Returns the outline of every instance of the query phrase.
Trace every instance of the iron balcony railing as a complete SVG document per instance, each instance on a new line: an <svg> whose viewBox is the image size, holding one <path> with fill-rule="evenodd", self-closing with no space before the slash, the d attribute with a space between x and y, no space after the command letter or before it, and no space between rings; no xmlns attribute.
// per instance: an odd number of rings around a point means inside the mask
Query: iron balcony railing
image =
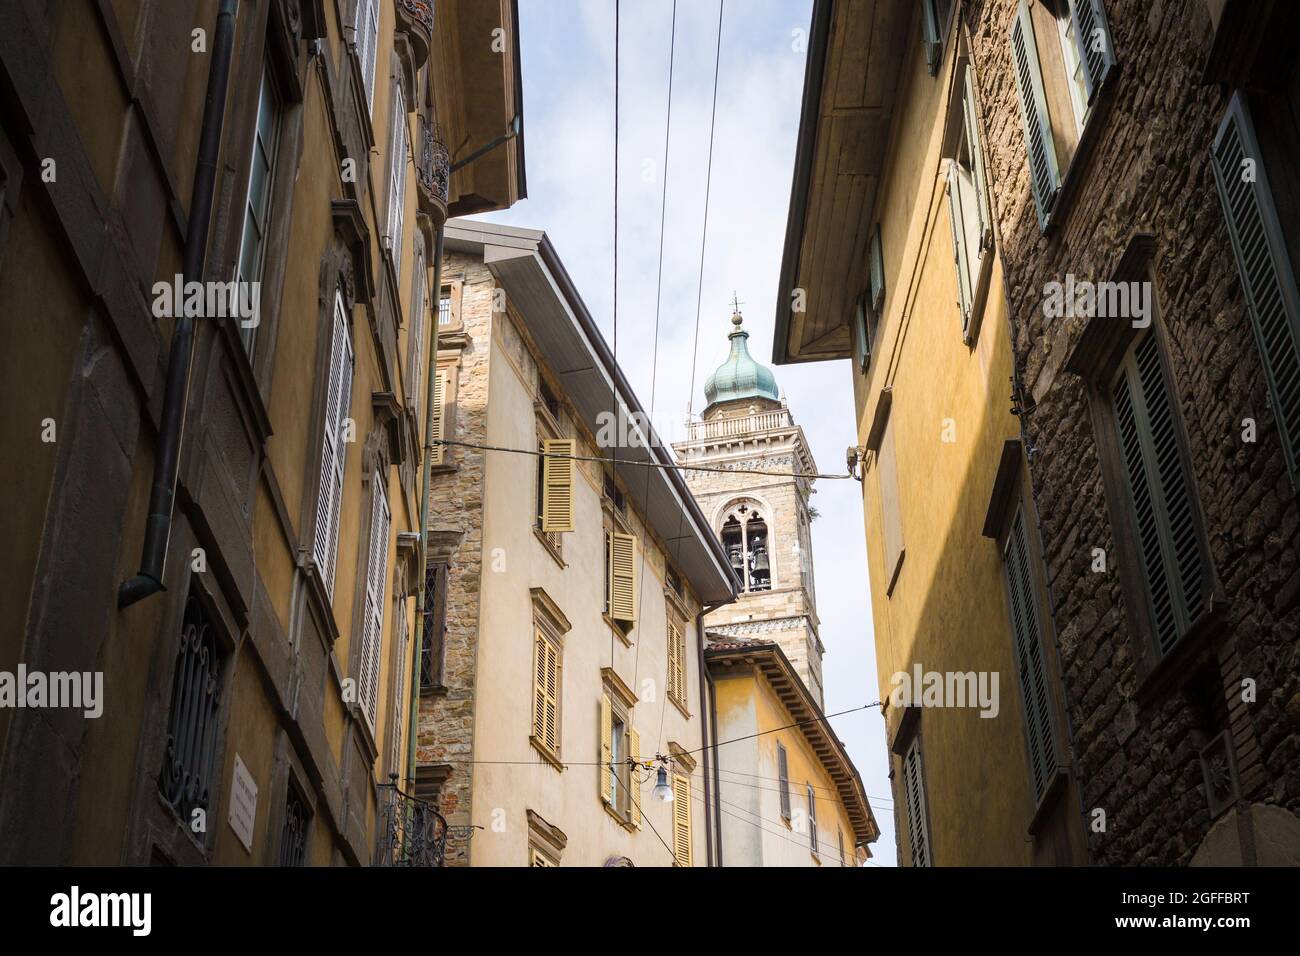
<svg viewBox="0 0 1300 956"><path fill-rule="evenodd" d="M403 793L397 786L394 778L392 783L380 785L381 815L380 845L376 865L399 867L439 867L444 865L448 832L447 822L432 804Z"/></svg>
<svg viewBox="0 0 1300 956"><path fill-rule="evenodd" d="M443 140L439 127L421 115L422 138L420 160L417 169L419 184L428 197L441 207L444 214L449 194L450 156L448 148Z"/></svg>

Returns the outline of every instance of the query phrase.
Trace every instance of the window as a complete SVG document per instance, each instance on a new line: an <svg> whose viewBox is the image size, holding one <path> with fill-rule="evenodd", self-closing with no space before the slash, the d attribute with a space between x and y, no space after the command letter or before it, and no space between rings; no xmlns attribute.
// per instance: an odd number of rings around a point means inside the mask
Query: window
<svg viewBox="0 0 1300 956"><path fill-rule="evenodd" d="M451 326L453 322L452 297L449 290L445 289L439 299L438 322L439 326Z"/></svg>
<svg viewBox="0 0 1300 956"><path fill-rule="evenodd" d="M864 375L868 372L871 359L872 347L876 328L875 315L866 301L869 292L858 298L855 308L853 335L854 361L859 372Z"/></svg>
<svg viewBox="0 0 1300 956"><path fill-rule="evenodd" d="M948 31L949 20L953 7L953 0L922 0L922 21L923 39L928 71L931 76L936 75L941 64L944 39Z"/></svg>
<svg viewBox="0 0 1300 956"><path fill-rule="evenodd" d="M631 762L642 758L640 737L633 727L632 712L637 699L611 668L603 668L604 686L599 705L600 732L600 750L598 770L601 800L614 816L631 829L641 826L640 782Z"/></svg>
<svg viewBox="0 0 1300 956"><path fill-rule="evenodd" d="M410 374L410 383L407 399L408 406L419 410L426 361L423 354L426 317L426 291L425 258L423 242L417 231L416 243L413 259L413 287L411 301L412 316L408 343Z"/></svg>
<svg viewBox="0 0 1300 956"><path fill-rule="evenodd" d="M992 239L990 207L976 108L973 71L968 62L960 67L961 81L954 97L961 97L952 107L953 119L960 117L960 123L956 123L947 172L947 196L954 258L958 282L958 301L963 340L970 345L974 340L991 267L991 257L986 255Z"/></svg>
<svg viewBox="0 0 1300 956"><path fill-rule="evenodd" d="M559 759L560 747L561 657L559 645L541 627L535 627L534 642L534 677L532 735L533 743L555 758Z"/></svg>
<svg viewBox="0 0 1300 956"><path fill-rule="evenodd" d="M813 854L818 854L819 850L817 817L816 816L816 800L813 786L807 783L806 790L807 807L809 826L810 849Z"/></svg>
<svg viewBox="0 0 1300 956"><path fill-rule="evenodd" d="M1215 178L1257 346L1264 368L1271 402L1293 488L1300 487L1300 290L1269 177L1270 163L1262 148L1245 94L1235 93L1219 128L1212 151ZM1279 117L1272 128L1291 128L1290 141L1300 132L1300 70L1296 71L1290 109L1295 112L1289 123ZM1297 164L1282 151L1271 169L1284 187Z"/></svg>
<svg viewBox="0 0 1300 956"><path fill-rule="evenodd" d="M680 598L685 598L684 587L680 575L670 567L666 569L666 583L670 590Z"/></svg>
<svg viewBox="0 0 1300 956"><path fill-rule="evenodd" d="M626 502L623 494L618 488L612 477L607 474L604 477L602 493L604 498L611 504L616 511L622 514L626 514Z"/></svg>
<svg viewBox="0 0 1300 956"><path fill-rule="evenodd" d="M406 597L398 595L394 603L394 623L395 641L392 657L392 688L388 726L389 746L388 765L390 774L402 776L405 764L404 705L406 698L404 694L405 663L408 651L409 629Z"/></svg>
<svg viewBox="0 0 1300 956"><path fill-rule="evenodd" d="M560 865L544 852L536 847L529 846L529 867L557 867Z"/></svg>
<svg viewBox="0 0 1300 956"><path fill-rule="evenodd" d="M439 366L436 370L433 382L434 393L433 400L433 410L430 420L430 434L429 439L432 444L430 464L435 467L450 463L446 445L441 442L449 439L452 433L452 414L449 400L454 386L456 371L455 366Z"/></svg>
<svg viewBox="0 0 1300 956"><path fill-rule="evenodd" d="M667 631L668 664L667 669L668 691L669 698L683 711L687 710L686 647L683 622L670 612Z"/></svg>
<svg viewBox="0 0 1300 956"><path fill-rule="evenodd" d="M449 567L446 562L435 562L428 566L425 581L424 619L421 648L420 679L422 692L442 686L444 656Z"/></svg>
<svg viewBox="0 0 1300 956"><path fill-rule="evenodd" d="M1126 353L1110 385L1111 410L1120 453L1127 503L1133 526L1154 637L1160 656L1169 652L1208 609L1207 570L1194 509L1192 480L1183 456L1173 396L1164 371L1157 337L1149 332L1139 337Z"/></svg>
<svg viewBox="0 0 1300 956"><path fill-rule="evenodd" d="M1057 206L1064 171L1070 167L1101 91L1118 66L1102 0L1021 0L1010 30L1011 53L1030 169L1030 182L1041 230L1045 231Z"/></svg>
<svg viewBox="0 0 1300 956"><path fill-rule="evenodd" d="M625 635L635 625L637 606L636 565L638 542L634 535L618 531L606 530L606 611L611 620L620 626Z"/></svg>
<svg viewBox="0 0 1300 956"><path fill-rule="evenodd" d="M879 474L879 492L881 507L887 596L892 595L905 555L896 457L891 420L886 423L877 454L877 462Z"/></svg>
<svg viewBox="0 0 1300 956"><path fill-rule="evenodd" d="M542 588L533 588L531 592L533 604L532 720L530 742L557 770L564 770L561 762L563 708L563 637L571 628L564 614Z"/></svg>
<svg viewBox="0 0 1300 956"><path fill-rule="evenodd" d="M390 253L395 273L400 283L402 269L401 257L404 225L406 174L408 155L408 135L407 112L401 82L394 82L391 146L389 177L388 209L386 221L385 243Z"/></svg>
<svg viewBox="0 0 1300 956"><path fill-rule="evenodd" d="M757 503L747 499L734 504L727 513L722 525L720 536L731 567L742 586L743 592L761 592L771 590L773 583L772 566L768 527L763 515L756 507Z"/></svg>
<svg viewBox="0 0 1300 956"><path fill-rule="evenodd" d="M247 283L261 283L265 258L265 246L269 221L272 190L276 172L276 159L282 108L269 65L264 63L260 85L248 185L245 199L243 228L235 279L241 290ZM241 321L241 338L247 351L251 357L257 325L255 316L251 325ZM260 294L253 294L250 289L250 303L260 311Z"/></svg>
<svg viewBox="0 0 1300 956"><path fill-rule="evenodd" d="M356 51L361 71L363 85L367 98L367 109L373 111L373 106L378 40L379 12L379 0L358 0L356 19L354 24Z"/></svg>
<svg viewBox="0 0 1300 956"><path fill-rule="evenodd" d="M1056 763L1051 706L1048 687L1049 677L1042 644L1038 595L1022 507L1017 506L1003 549L1003 568L1010 606L1014 655L1023 705L1031 777L1036 801L1043 798L1056 773Z"/></svg>
<svg viewBox="0 0 1300 956"><path fill-rule="evenodd" d="M539 379L538 388L539 401L557 424L561 416L561 405L559 399L548 386L545 381Z"/></svg>
<svg viewBox="0 0 1300 956"><path fill-rule="evenodd" d="M173 675L164 760L158 783L163 797L187 825L195 810L208 811L214 785L214 767L225 655L219 645L214 620L192 584L184 612L176 663Z"/></svg>
<svg viewBox="0 0 1300 956"><path fill-rule="evenodd" d="M932 862L929 841L927 815L927 805L920 738L917 734L911 741L903 757L903 784L905 800L905 812L911 865L917 867L930 866Z"/></svg>
<svg viewBox="0 0 1300 956"><path fill-rule="evenodd" d="M790 786L788 764L788 755L784 744L777 742L777 754L780 812L782 818L789 822L792 816Z"/></svg>
<svg viewBox="0 0 1300 956"><path fill-rule="evenodd" d="M296 785L292 779L288 782L285 813L281 834L279 865L283 867L301 867L305 865L307 840L312 814Z"/></svg>
<svg viewBox="0 0 1300 956"><path fill-rule="evenodd" d="M576 439L543 439L542 444L542 497L540 514L541 530L546 533L561 532L572 532L574 528L574 457L576 453Z"/></svg>
<svg viewBox="0 0 1300 956"><path fill-rule="evenodd" d="M689 776L681 773L674 773L672 777L673 801L673 847L676 866L688 867L692 865L691 793Z"/></svg>
<svg viewBox="0 0 1300 956"><path fill-rule="evenodd" d="M366 570L361 656L358 679L358 698L373 733L376 729L380 661L385 605L384 597L387 579L390 514L383 477L376 471L373 478L370 537Z"/></svg>
<svg viewBox="0 0 1300 956"><path fill-rule="evenodd" d="M870 285L869 290L871 310L877 318L880 316L885 292L885 280L880 226L877 222L871 238L869 249L869 275Z"/></svg>
<svg viewBox="0 0 1300 956"><path fill-rule="evenodd" d="M324 408L322 450L313 549L313 557L328 595L332 598L335 580L337 552L347 442L353 368L353 355L349 324L341 292L336 290Z"/></svg>
<svg viewBox="0 0 1300 956"><path fill-rule="evenodd" d="M837 825L837 848L838 856L841 866L849 866L850 864L845 855L845 851L844 844L842 827Z"/></svg>

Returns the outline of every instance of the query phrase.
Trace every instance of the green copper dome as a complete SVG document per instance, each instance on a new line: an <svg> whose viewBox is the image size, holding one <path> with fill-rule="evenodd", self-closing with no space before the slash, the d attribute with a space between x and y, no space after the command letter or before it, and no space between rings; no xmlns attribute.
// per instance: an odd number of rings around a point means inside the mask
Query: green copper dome
<svg viewBox="0 0 1300 956"><path fill-rule="evenodd" d="M779 394L774 374L766 367L758 363L750 356L747 346L748 333L741 328L742 316L736 312L731 319L734 329L729 335L731 349L729 357L707 380L704 387L705 396L709 406L738 399L763 398L779 402Z"/></svg>

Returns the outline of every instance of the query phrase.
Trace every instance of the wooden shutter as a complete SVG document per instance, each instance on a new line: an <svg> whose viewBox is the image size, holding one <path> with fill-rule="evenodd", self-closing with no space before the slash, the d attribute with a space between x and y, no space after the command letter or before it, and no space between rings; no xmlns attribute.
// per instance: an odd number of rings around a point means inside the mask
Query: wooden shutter
<svg viewBox="0 0 1300 956"><path fill-rule="evenodd" d="M963 88L962 105L967 144L971 159L971 167L977 203L979 247L977 253L982 253L991 243L992 232L991 223L991 209L976 107L973 69L968 63L963 74Z"/></svg>
<svg viewBox="0 0 1300 956"><path fill-rule="evenodd" d="M639 830L642 826L641 788L634 773L629 773L629 781L630 799L629 803L631 822ZM629 729L629 739L630 755L633 760L641 761L641 743L639 733L634 729Z"/></svg>
<svg viewBox="0 0 1300 956"><path fill-rule="evenodd" d="M792 816L791 803L791 798L789 786L788 755L785 746L778 742L777 751L780 809L781 816L788 820Z"/></svg>
<svg viewBox="0 0 1300 956"><path fill-rule="evenodd" d="M434 392L429 441L438 442L446 437L446 412L445 407L450 369L437 368L433 383ZM434 443L429 457L431 465L438 466L444 463L446 446L440 443Z"/></svg>
<svg viewBox="0 0 1300 956"><path fill-rule="evenodd" d="M810 844L811 851L814 853L819 853L818 830L816 812L816 801L814 789L811 784L806 784L806 792L809 824Z"/></svg>
<svg viewBox="0 0 1300 956"><path fill-rule="evenodd" d="M866 319L866 307L865 298L859 298L855 307L855 311L853 335L853 343L855 364L860 372L865 375L869 369L871 353L871 344Z"/></svg>
<svg viewBox="0 0 1300 956"><path fill-rule="evenodd" d="M1300 487L1300 294L1245 95L1239 91L1234 95L1219 128L1212 151L1214 174L1258 350L1262 360L1284 453L1293 487Z"/></svg>
<svg viewBox="0 0 1300 956"><path fill-rule="evenodd" d="M360 0L355 27L358 60L361 66L363 82L367 96L368 110L373 111L373 102L375 82L375 69L377 58L379 11L378 0Z"/></svg>
<svg viewBox="0 0 1300 956"><path fill-rule="evenodd" d="M395 271L400 281L402 265L401 257L404 225L405 189L408 146L407 114L401 84L397 83L394 88L389 184L388 213L386 220L386 231Z"/></svg>
<svg viewBox="0 0 1300 956"><path fill-rule="evenodd" d="M351 382L353 363L352 349L347 318L341 293L336 292L325 399L321 461L313 550L313 557L321 574L328 594L332 597L335 579L338 537L346 456L346 445L343 425L350 409Z"/></svg>
<svg viewBox="0 0 1300 956"><path fill-rule="evenodd" d="M936 0L922 0L923 14L923 43L926 57L928 73L932 76L936 75L940 65L942 49L942 39L939 34L940 27L936 5Z"/></svg>
<svg viewBox="0 0 1300 956"><path fill-rule="evenodd" d="M1022 510L1017 508L1004 550L1004 566L1010 602L1014 650L1024 709L1031 775L1036 799L1042 797L1055 772L1056 763L1046 669L1043 656L1036 590L1031 569L1030 555Z"/></svg>
<svg viewBox="0 0 1300 956"><path fill-rule="evenodd" d="M407 399L408 406L414 409L418 408L425 363L423 355L423 342L426 317L425 296L425 266L423 247L417 246L414 258L414 280L412 306L411 330L408 345L410 352L410 389Z"/></svg>
<svg viewBox="0 0 1300 956"><path fill-rule="evenodd" d="M533 733L538 742L557 755L559 748L559 717L560 669L558 648L539 631L535 632L535 657L533 705Z"/></svg>
<svg viewBox="0 0 1300 956"><path fill-rule="evenodd" d="M842 866L847 866L848 864L845 854L842 827L837 825L837 850L839 859Z"/></svg>
<svg viewBox="0 0 1300 956"><path fill-rule="evenodd" d="M635 536L613 531L610 536L610 615L614 620L635 623L636 615L636 588L635 571L637 544Z"/></svg>
<svg viewBox="0 0 1300 956"><path fill-rule="evenodd" d="M1082 63L1088 104L1092 103L1101 88L1117 65L1113 44L1102 0L1069 0L1070 14L1074 24L1075 41Z"/></svg>
<svg viewBox="0 0 1300 956"><path fill-rule="evenodd" d="M973 294L971 279L970 252L967 247L967 226L965 222L962 193L963 175L960 165L955 159L948 162L948 183L947 192L953 250L957 276L959 313L962 321L963 339L967 337L970 322Z"/></svg>
<svg viewBox="0 0 1300 956"><path fill-rule="evenodd" d="M929 866L931 862L928 838L923 770L919 739L914 737L903 760L903 784L905 792L905 804L911 860L913 866Z"/></svg>
<svg viewBox="0 0 1300 956"><path fill-rule="evenodd" d="M1155 639L1162 655L1171 649L1205 610L1206 569L1193 513L1192 486L1180 451L1172 397L1163 373L1157 337L1148 333L1126 357L1112 389L1112 400L1140 557L1150 603Z"/></svg>
<svg viewBox="0 0 1300 956"><path fill-rule="evenodd" d="M905 553L895 449L893 438L892 421L886 424L877 455L882 515L883 538L887 579L886 584L887 594L891 594Z"/></svg>
<svg viewBox="0 0 1300 956"><path fill-rule="evenodd" d="M668 625L668 665L667 674L669 695L679 703L685 705L686 695L685 666L685 645L682 625L671 620Z"/></svg>
<svg viewBox="0 0 1300 956"><path fill-rule="evenodd" d="M539 851L535 848L530 848L530 867L535 867L552 868L558 866L551 859Z"/></svg>
<svg viewBox="0 0 1300 956"><path fill-rule="evenodd" d="M375 724L378 693L378 677L384 615L384 595L386 582L390 516L383 479L377 472L373 479L371 531L367 566L363 632L358 692L362 708L373 729Z"/></svg>
<svg viewBox="0 0 1300 956"><path fill-rule="evenodd" d="M604 803L613 805L612 783L613 735L613 719L611 698L606 694L602 694L599 713L600 751L598 773L600 797Z"/></svg>
<svg viewBox="0 0 1300 956"><path fill-rule="evenodd" d="M574 479L574 456L576 452L576 439L545 439L543 443L543 486L542 529L544 533L574 531L574 509L573 505Z"/></svg>
<svg viewBox="0 0 1300 956"><path fill-rule="evenodd" d="M869 259L871 290L871 307L878 319L880 315L880 309L885 291L885 281L880 226L878 222L873 231L869 251Z"/></svg>
<svg viewBox="0 0 1300 956"><path fill-rule="evenodd" d="M673 774L673 840L675 861L678 866L688 867L692 866L691 825L691 793L688 776L680 774Z"/></svg>
<svg viewBox="0 0 1300 956"><path fill-rule="evenodd" d="M1060 178L1031 16L1026 0L1020 0L1019 8L1011 29L1010 40L1017 89L1026 142L1031 184L1041 230L1045 230L1059 190Z"/></svg>

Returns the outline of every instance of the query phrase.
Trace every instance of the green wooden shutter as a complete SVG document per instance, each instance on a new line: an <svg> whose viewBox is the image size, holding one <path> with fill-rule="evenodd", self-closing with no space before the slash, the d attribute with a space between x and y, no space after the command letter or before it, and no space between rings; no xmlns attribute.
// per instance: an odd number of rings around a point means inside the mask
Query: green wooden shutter
<svg viewBox="0 0 1300 956"><path fill-rule="evenodd" d="M978 221L981 252L991 244L991 208L978 124L972 67L968 64L964 71L962 104L967 143L971 158L973 176L977 199Z"/></svg>
<svg viewBox="0 0 1300 956"><path fill-rule="evenodd" d="M1075 27L1075 40L1082 63L1088 104L1092 102L1117 65L1113 44L1102 0L1069 0L1070 13Z"/></svg>
<svg viewBox="0 0 1300 956"><path fill-rule="evenodd" d="M940 25L938 21L938 12L936 8L936 0L922 0L923 14L923 43L925 51L928 72L932 76L936 75L941 64L942 40L939 34Z"/></svg>
<svg viewBox="0 0 1300 956"><path fill-rule="evenodd" d="M866 374L869 368L871 353L871 344L867 327L864 298L859 298L855 308L853 343L855 363L862 374Z"/></svg>
<svg viewBox="0 0 1300 956"><path fill-rule="evenodd" d="M912 866L919 867L931 865L921 751L919 737L912 740L903 759L903 781L910 853Z"/></svg>
<svg viewBox="0 0 1300 956"><path fill-rule="evenodd" d="M869 249L869 254L871 307L879 322L880 310L885 290L885 281L881 240L880 226L878 222L873 232Z"/></svg>
<svg viewBox="0 0 1300 956"><path fill-rule="evenodd" d="M1056 767L1046 669L1043 653L1038 606L1031 568L1030 556L1022 509L1017 509L1004 550L1004 568L1010 601L1015 656L1024 709L1031 775L1036 799L1041 799L1052 779Z"/></svg>
<svg viewBox="0 0 1300 956"><path fill-rule="evenodd" d="M1113 406L1138 541L1138 547L1148 594L1156 642L1161 653L1168 652L1205 610L1206 569L1194 520L1190 478L1178 446L1177 426L1171 394L1162 370L1157 339L1148 333L1126 357L1112 389Z"/></svg>
<svg viewBox="0 0 1300 956"><path fill-rule="evenodd" d="M1258 349L1261 354L1286 461L1293 486L1300 486L1300 295L1245 97L1239 91L1232 99L1218 131L1212 151L1214 173Z"/></svg>
<svg viewBox="0 0 1300 956"><path fill-rule="evenodd" d="M1060 178L1031 16L1026 0L1021 0L1010 34L1011 50L1029 163L1031 188L1036 205L1040 229L1045 230L1059 190Z"/></svg>

